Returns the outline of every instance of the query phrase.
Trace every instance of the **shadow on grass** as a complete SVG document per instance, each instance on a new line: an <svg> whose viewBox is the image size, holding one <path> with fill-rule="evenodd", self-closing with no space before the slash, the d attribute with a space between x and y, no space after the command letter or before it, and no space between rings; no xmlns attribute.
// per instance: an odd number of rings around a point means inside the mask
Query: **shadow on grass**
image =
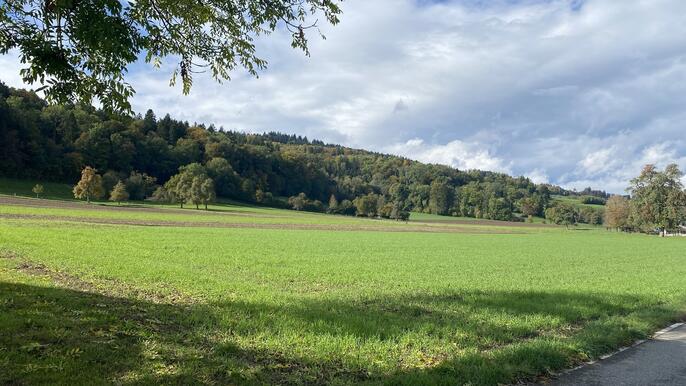
<svg viewBox="0 0 686 386"><path fill-rule="evenodd" d="M305 358L288 358L278 353L257 349L245 349L229 341L217 341L218 335L232 333L221 328L216 307L197 305L180 305L160 304L52 287L44 287L20 284L0 283L0 384L237 384L292 383L299 380L309 383L322 383L327 379L360 379L358 374L345 374L344 370L331 365L311 362Z"/></svg>
<svg viewBox="0 0 686 386"><path fill-rule="evenodd" d="M188 305L162 304L59 288L0 282L0 384L82 384L105 383L132 384L315 384L332 383L439 384L498 384L571 365L570 360L583 358L584 353L596 354L642 336L654 325L670 318L675 311L640 297L549 292L468 292L413 295L362 300L302 300L272 304L233 302ZM379 361L392 361L386 371L355 361L353 352L317 352L317 338L351 337L363 345L404 345L408 338L425 339L445 354L426 367L393 365L395 359L377 355ZM303 337L302 346L291 350L266 348L265 340L280 340L284 333ZM573 339L560 336L559 331L571 328ZM454 344L462 345L463 351L452 351L448 348ZM581 325L585 328L575 333L574 328Z"/></svg>

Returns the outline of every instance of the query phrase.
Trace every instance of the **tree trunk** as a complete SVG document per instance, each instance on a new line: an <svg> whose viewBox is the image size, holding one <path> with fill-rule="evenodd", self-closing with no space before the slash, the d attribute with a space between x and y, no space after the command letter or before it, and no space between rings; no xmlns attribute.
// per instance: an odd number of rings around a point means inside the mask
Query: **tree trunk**
<svg viewBox="0 0 686 386"><path fill-rule="evenodd" d="M205 205L205 210L208 210L208 206L206 202Z"/></svg>

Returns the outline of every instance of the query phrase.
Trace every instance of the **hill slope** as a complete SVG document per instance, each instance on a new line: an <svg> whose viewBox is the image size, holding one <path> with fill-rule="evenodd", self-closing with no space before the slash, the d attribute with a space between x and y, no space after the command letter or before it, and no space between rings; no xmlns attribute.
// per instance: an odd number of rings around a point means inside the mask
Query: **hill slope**
<svg viewBox="0 0 686 386"><path fill-rule="evenodd" d="M318 211L329 210L335 213L389 216L393 213L411 211L491 219L511 220L519 212L542 216L552 194L570 194L559 187L533 184L528 178L477 170L463 171L443 165L430 165L400 157L328 144L319 141L281 133L249 134L219 130L214 127L174 120L168 115L159 120L150 109L144 116L110 115L89 106L48 105L33 92L9 88L0 83L0 176L74 184L85 165L95 167L103 175L106 189L110 189L119 180L125 181L132 199L142 199L150 195L155 185L164 183L183 166L193 163L202 164L214 181L218 196L273 206L286 206L286 198L304 193L302 208ZM522 199L529 199L527 211L522 208Z"/></svg>

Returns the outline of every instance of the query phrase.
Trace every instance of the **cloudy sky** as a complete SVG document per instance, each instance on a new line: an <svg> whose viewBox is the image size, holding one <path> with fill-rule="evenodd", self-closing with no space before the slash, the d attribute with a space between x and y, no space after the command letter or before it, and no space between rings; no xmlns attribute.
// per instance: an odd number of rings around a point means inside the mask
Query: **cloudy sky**
<svg viewBox="0 0 686 386"><path fill-rule="evenodd" d="M339 26L321 26L327 40L311 37L311 58L290 48L287 34L279 32L258 41L259 52L270 64L258 80L238 71L231 82L218 85L207 76L197 76L190 96L183 96L179 88L168 88L170 69L155 70L143 63L133 66L127 78L137 91L132 104L137 112L152 108L159 117L167 113L177 118L252 132L274 130L300 134L330 142L402 155L427 162L448 164L463 169L475 168L528 176L537 182L549 182L580 189L590 186L620 193L643 164L676 162L686 170L686 1L680 0L500 0L345 0ZM1 78L12 86L21 86L15 57L8 55L0 58Z"/></svg>

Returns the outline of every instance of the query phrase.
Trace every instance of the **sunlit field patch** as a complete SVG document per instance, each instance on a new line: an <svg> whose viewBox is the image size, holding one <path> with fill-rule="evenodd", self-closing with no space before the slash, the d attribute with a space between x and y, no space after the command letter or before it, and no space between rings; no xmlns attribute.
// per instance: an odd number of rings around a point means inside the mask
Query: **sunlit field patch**
<svg viewBox="0 0 686 386"><path fill-rule="evenodd" d="M596 229L577 230L538 226L441 224L357 219L270 209L215 207L217 213L163 208L148 212L134 208L99 210L95 207L4 205L0 209L0 263L0 383L133 383L137 384L240 383L498 384L534 378L597 356L642 337L680 317L686 309L686 267L683 253L685 240L608 232ZM194 223L198 226L98 223L88 218ZM346 225L344 229L288 227L292 225ZM491 230L486 232L451 232L448 228ZM242 227L222 228L213 223L247 224ZM284 227L256 228L249 224L280 224ZM412 227L437 227L430 233ZM408 228L398 233L385 228Z"/></svg>

